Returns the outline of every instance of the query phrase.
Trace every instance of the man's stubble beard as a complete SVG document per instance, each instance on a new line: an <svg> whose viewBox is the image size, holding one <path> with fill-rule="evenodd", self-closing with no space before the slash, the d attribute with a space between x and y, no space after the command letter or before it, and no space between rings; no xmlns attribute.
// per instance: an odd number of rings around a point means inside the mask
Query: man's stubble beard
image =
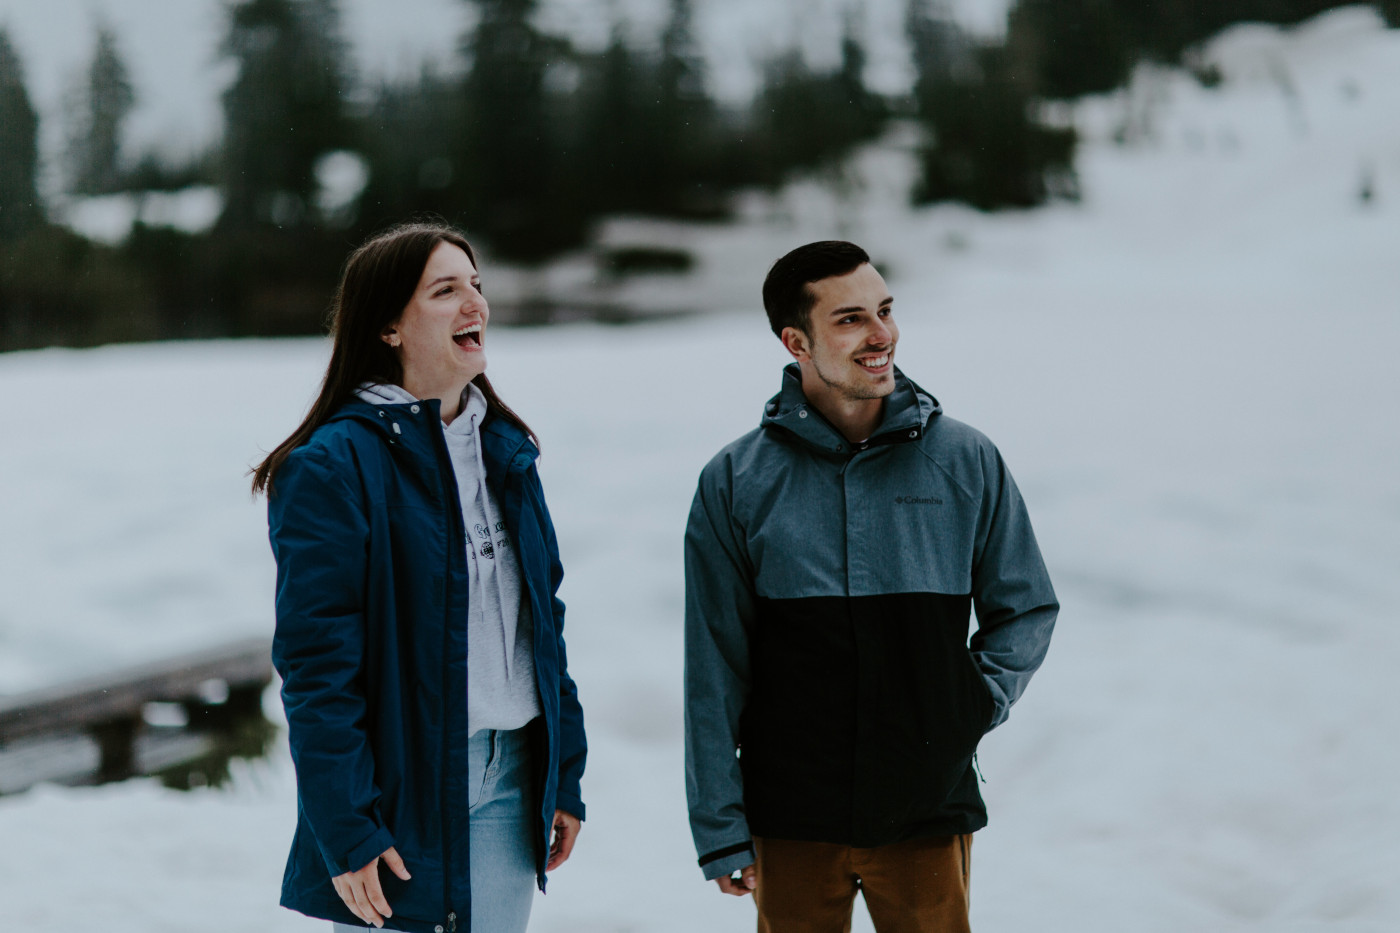
<svg viewBox="0 0 1400 933"><path fill-rule="evenodd" d="M814 357L813 362L817 376L827 387L833 390L848 400L859 401L882 399L889 396L894 391L894 382L892 375L887 383L871 386L848 382L836 381L828 377ZM859 367L859 363L851 361L851 365Z"/></svg>

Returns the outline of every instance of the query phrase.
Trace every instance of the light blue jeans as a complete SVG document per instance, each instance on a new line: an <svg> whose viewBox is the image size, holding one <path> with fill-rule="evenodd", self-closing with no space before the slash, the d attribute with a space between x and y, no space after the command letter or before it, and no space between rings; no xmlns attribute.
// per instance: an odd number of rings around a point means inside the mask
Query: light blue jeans
<svg viewBox="0 0 1400 933"><path fill-rule="evenodd" d="M532 771L528 727L510 731L480 730L469 739L469 798L471 929L475 933L524 933L527 927L536 883L533 831ZM334 923L334 933L352 933L363 928ZM459 921L459 932L465 933L467 926Z"/></svg>

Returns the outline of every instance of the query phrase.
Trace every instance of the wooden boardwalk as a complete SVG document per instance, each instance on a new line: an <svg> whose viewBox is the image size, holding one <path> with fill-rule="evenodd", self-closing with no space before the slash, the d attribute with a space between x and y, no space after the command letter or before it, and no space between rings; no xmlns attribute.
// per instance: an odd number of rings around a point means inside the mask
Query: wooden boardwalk
<svg viewBox="0 0 1400 933"><path fill-rule="evenodd" d="M262 692L273 676L269 639L255 637L14 695L0 697L0 748L40 737L60 738L85 733L95 740L101 752L95 776L98 781L121 779L134 773L136 738L141 731L147 703L171 703L183 707L191 729L227 727L241 717L259 714Z"/></svg>

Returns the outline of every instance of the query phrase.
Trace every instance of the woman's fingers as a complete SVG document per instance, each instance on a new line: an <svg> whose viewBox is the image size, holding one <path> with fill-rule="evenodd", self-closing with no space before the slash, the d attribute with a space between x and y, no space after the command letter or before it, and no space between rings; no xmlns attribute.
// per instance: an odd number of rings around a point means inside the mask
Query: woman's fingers
<svg viewBox="0 0 1400 933"><path fill-rule="evenodd" d="M410 877L402 860L394 848L390 847L381 855L359 870L342 874L331 879L337 893L357 918L376 927L382 927L384 919L393 915L383 892L378 876L378 864L381 858L394 874L406 882Z"/></svg>
<svg viewBox="0 0 1400 933"><path fill-rule="evenodd" d="M352 890L354 891L357 910L354 911L366 922L378 927L382 927L384 921L371 902L369 894L363 884L352 884Z"/></svg>
<svg viewBox="0 0 1400 933"><path fill-rule="evenodd" d="M382 857L385 863L396 876L402 880L407 881L411 879L411 876L407 870L405 865L395 848L391 847L383 853Z"/></svg>
<svg viewBox="0 0 1400 933"><path fill-rule="evenodd" d="M366 896L372 908L376 913L376 926L382 925L382 920L378 920L379 916L385 918L392 916L392 912L383 893L376 871L367 878L364 886Z"/></svg>
<svg viewBox="0 0 1400 933"><path fill-rule="evenodd" d="M371 922L363 916L360 908L357 903L355 895L349 881L350 873L332 878L333 885L337 893L350 911L358 918L366 923Z"/></svg>

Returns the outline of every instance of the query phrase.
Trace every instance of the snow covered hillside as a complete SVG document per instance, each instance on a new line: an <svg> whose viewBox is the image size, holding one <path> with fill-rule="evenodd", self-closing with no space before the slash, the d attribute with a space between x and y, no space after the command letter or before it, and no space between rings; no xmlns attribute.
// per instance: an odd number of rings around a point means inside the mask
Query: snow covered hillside
<svg viewBox="0 0 1400 933"><path fill-rule="evenodd" d="M743 225L693 233L707 290L695 300L711 314L623 328L592 325L488 333L492 379L543 438L543 473L565 555L569 653L588 719L591 754L584 785L590 816L574 855L536 904L536 931L704 931L751 928L752 907L701 882L685 825L680 739L681 531L697 471L718 447L755 424L785 360L757 305L766 263L798 242L838 234L862 241L888 270L902 328L898 365L999 444L1025 495L1064 608L1046 668L980 754L992 823L975 842L973 925L981 931L1382 931L1400 926L1399 708L1389 679L1400 654L1400 124L1400 31L1384 32L1371 12L1351 8L1291 31L1240 27L1209 47L1226 83L1209 91L1184 75L1143 72L1131 90L1080 105L1084 203L989 217L953 207L911 213L899 204L903 152L868 152L842 197L803 184L748 211ZM244 468L292 429L316 389L326 345L307 340L132 346L0 356L0 392L9 400L0 463L0 693L269 628L272 574L261 504L249 501ZM44 933L95 921L114 933L194 930L304 931L324 928L274 906L295 810L291 767L283 754L240 767L231 788L180 794L143 781L84 790L45 788L0 801L0 865L11 927Z"/></svg>

